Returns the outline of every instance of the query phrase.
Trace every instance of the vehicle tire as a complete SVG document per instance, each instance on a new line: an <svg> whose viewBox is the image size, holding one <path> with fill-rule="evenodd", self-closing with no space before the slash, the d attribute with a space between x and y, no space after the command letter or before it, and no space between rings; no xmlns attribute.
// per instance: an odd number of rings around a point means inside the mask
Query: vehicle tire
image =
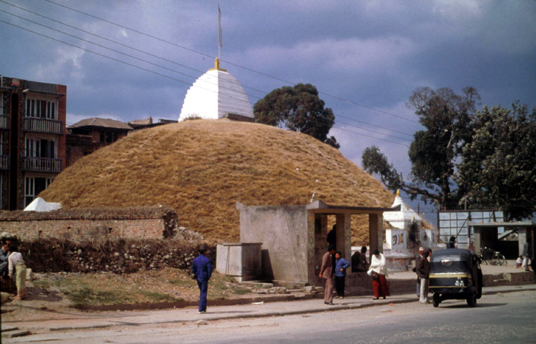
<svg viewBox="0 0 536 344"><path fill-rule="evenodd" d="M475 307L477 304L477 297L476 292L471 292L469 296L467 298L467 303L469 307Z"/></svg>
<svg viewBox="0 0 536 344"><path fill-rule="evenodd" d="M432 300L433 302L433 307L436 308L438 307L441 301L440 302L439 294L435 293L434 292Z"/></svg>

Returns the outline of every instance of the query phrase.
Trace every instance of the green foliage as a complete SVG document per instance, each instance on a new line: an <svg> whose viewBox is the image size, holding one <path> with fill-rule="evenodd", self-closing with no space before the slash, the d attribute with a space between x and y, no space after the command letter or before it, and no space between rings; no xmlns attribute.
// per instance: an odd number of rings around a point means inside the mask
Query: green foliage
<svg viewBox="0 0 536 344"><path fill-rule="evenodd" d="M388 189L394 192L403 186L403 179L401 174L399 174L392 164L389 164L387 157L381 152L377 146L373 146L365 149L362 155L362 167L369 173L379 175L383 184L387 186Z"/></svg>
<svg viewBox="0 0 536 344"><path fill-rule="evenodd" d="M363 155L363 166L369 173L378 174L390 190L401 189L410 194L413 200L420 194L426 200L431 200L445 209L457 203L460 196L459 189L455 187L456 192L452 192L451 187L457 185L455 164L461 153L461 147L471 141L471 120L475 112L475 104L481 98L475 88L469 87L463 88L463 95L458 95L448 88L441 88L436 90L426 87L416 89L409 99L407 106L415 110L420 122L425 129L416 132L408 153L412 165L410 182L405 182L376 146L365 151L368 156Z"/></svg>
<svg viewBox="0 0 536 344"><path fill-rule="evenodd" d="M246 288L233 288L232 290L234 294L241 295L247 294L252 292L251 291L251 290Z"/></svg>
<svg viewBox="0 0 536 344"><path fill-rule="evenodd" d="M362 165L367 172L380 176L382 182L392 191L400 189L410 194L413 199L420 195L426 200L432 200L442 209L460 209L464 203L471 208L495 208L503 210L507 219L517 220L531 216L536 209L536 107L529 113L526 106L515 103L511 110L498 106L489 110L485 105L480 113L476 111L475 106L480 97L474 88L469 87L464 89L462 95L458 95L448 88L442 88L435 91L429 88L419 88L410 97L408 106L414 109L425 129L416 132L408 153L412 165L410 181L405 181L381 151L375 146L365 149L362 158Z"/></svg>
<svg viewBox="0 0 536 344"><path fill-rule="evenodd" d="M536 106L529 114L527 107L515 102L511 110L497 106L490 110L485 105L482 111L477 113L474 122L474 127L472 141L463 148L463 160L459 167L461 180L468 190L467 197L468 203L482 206L502 209L509 220L519 220L531 216L536 209Z"/></svg>
<svg viewBox="0 0 536 344"><path fill-rule="evenodd" d="M287 86L275 89L254 105L255 122L276 126L286 126L288 129L310 135L337 148L340 147L333 136L328 139L327 135L334 124L335 117L331 108L324 108L325 103L318 96L318 92L315 86L308 84L300 84L291 87Z"/></svg>

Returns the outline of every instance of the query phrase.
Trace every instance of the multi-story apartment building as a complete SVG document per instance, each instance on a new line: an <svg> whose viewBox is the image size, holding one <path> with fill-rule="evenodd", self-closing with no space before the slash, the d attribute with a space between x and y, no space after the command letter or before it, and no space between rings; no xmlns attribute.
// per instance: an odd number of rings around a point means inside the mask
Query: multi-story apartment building
<svg viewBox="0 0 536 344"><path fill-rule="evenodd" d="M65 166L66 138L66 109L67 87L63 85L43 83L0 76L0 208L11 210L22 209L26 206L42 191L48 187Z"/></svg>

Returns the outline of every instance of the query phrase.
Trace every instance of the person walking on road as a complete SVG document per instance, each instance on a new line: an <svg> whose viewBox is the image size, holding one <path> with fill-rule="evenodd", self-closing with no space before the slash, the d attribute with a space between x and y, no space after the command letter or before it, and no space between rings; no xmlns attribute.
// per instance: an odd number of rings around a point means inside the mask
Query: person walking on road
<svg viewBox="0 0 536 344"><path fill-rule="evenodd" d="M368 275L372 277L372 284L374 292L374 296L373 300L377 300L381 295L384 299L388 296L390 296L389 288L386 279L387 272L386 263L386 257L377 250L373 250L373 255L371 258L370 269L369 267Z"/></svg>
<svg viewBox="0 0 536 344"><path fill-rule="evenodd" d="M530 263L529 262L531 255L531 250L530 241L527 240L524 245L523 248L523 254L522 252L523 259L522 266L525 270L526 271L530 271L529 267Z"/></svg>
<svg viewBox="0 0 536 344"><path fill-rule="evenodd" d="M335 252L335 248L331 244L328 248L328 252L325 253L322 259L322 263L319 275L319 277L324 279L324 303L328 305L333 305L333 278L332 280L333 274L333 265L332 256Z"/></svg>
<svg viewBox="0 0 536 344"><path fill-rule="evenodd" d="M423 257L424 248L423 247L419 247L418 252L418 254L415 259L415 267L411 270L416 273L417 273L417 270L416 271L418 264L419 266L419 262ZM417 274L416 289L416 293L417 297L420 297L420 279L418 275L419 274Z"/></svg>
<svg viewBox="0 0 536 344"><path fill-rule="evenodd" d="M420 297L419 301L422 303L429 303L428 295L429 291L429 279L430 263L428 258L431 252L428 248L423 253L423 258L419 260L416 270L417 274L420 279Z"/></svg>
<svg viewBox="0 0 536 344"><path fill-rule="evenodd" d="M337 294L337 298L344 298L346 270L349 266L350 268L350 263L343 258L342 259L342 254L339 250L335 254L336 261L335 266L335 289Z"/></svg>
<svg viewBox="0 0 536 344"><path fill-rule="evenodd" d="M193 260L192 265L192 270L193 276L197 281L198 286L200 290L199 313L206 313L207 305L207 298L208 282L211 276L212 270L212 266L210 260L205 255L207 250L207 246L203 244L198 248L199 255Z"/></svg>

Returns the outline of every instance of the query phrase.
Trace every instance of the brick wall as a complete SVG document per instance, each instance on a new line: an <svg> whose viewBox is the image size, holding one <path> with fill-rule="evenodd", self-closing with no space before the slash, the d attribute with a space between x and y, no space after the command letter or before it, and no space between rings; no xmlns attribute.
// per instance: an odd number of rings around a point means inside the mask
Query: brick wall
<svg viewBox="0 0 536 344"><path fill-rule="evenodd" d="M16 234L19 239L23 241L35 240L41 238L59 238L71 240L75 242L82 242L86 240L105 240L122 238L145 239L160 239L173 237L178 227L177 213L170 207L143 207L141 208L75 209L65 209L49 212L26 212L20 211L0 212L0 231Z"/></svg>
<svg viewBox="0 0 536 344"><path fill-rule="evenodd" d="M60 94L64 94L66 96L58 98L58 120L62 122L62 135L58 136L58 149L57 147L58 154L57 158L62 160L62 168L65 169L66 167L66 124L67 102L67 87L63 85L56 85L56 92Z"/></svg>

